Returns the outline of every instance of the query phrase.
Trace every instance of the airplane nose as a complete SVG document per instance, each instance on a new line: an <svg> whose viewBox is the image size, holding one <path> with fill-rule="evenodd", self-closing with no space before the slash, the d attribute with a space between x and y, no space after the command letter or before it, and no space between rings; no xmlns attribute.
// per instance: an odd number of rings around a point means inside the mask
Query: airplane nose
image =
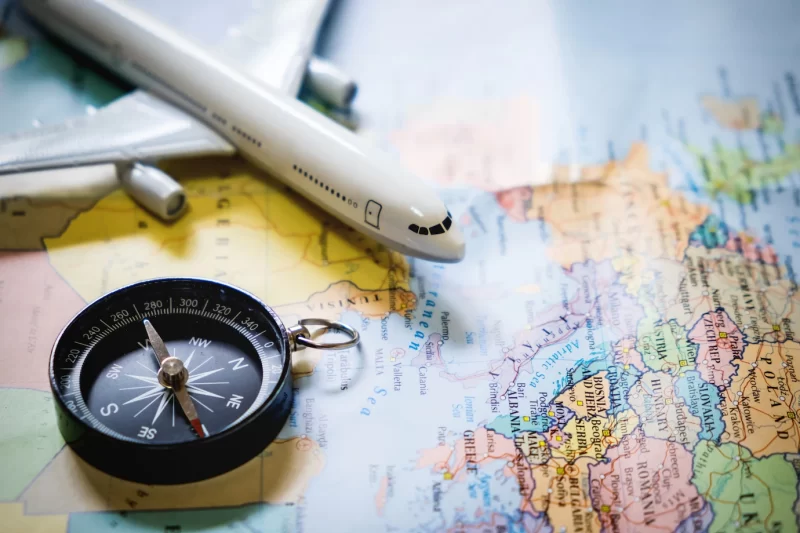
<svg viewBox="0 0 800 533"><path fill-rule="evenodd" d="M457 225L453 224L449 231L445 234L447 237L446 243L442 246L441 261L449 263L456 263L461 261L465 256L465 240L463 234Z"/></svg>

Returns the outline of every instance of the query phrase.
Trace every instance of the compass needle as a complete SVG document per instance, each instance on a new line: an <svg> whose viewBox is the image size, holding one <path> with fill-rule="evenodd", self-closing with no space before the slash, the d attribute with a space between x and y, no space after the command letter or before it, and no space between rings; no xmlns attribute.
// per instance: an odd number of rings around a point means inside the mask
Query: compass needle
<svg viewBox="0 0 800 533"><path fill-rule="evenodd" d="M70 447L84 460L105 472L142 484L169 484L193 482L223 473L255 457L277 436L291 414L293 396L291 352L305 348L343 349L357 344L359 334L347 325L320 319L305 319L297 325L287 328L272 309L249 293L217 281L186 278L166 278L138 282L107 294L87 306L64 328L53 349L50 364L50 382L56 401L59 429ZM349 336L349 341L325 344L318 337L333 329Z"/></svg>

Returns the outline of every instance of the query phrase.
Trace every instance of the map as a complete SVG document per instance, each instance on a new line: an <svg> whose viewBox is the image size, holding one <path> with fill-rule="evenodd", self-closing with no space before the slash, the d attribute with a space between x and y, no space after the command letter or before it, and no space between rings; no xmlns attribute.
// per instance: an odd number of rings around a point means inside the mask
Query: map
<svg viewBox="0 0 800 533"><path fill-rule="evenodd" d="M640 11L625 3L571 4L519 1L495 12L476 1L460 8L432 7L423 21L408 3L344 3L333 12L321 51L360 79L359 130L433 183L467 237L466 260L446 266L402 256L360 235L237 158L162 162L161 167L185 185L191 206L186 216L170 226L157 221L104 177L83 171L84 185L71 190L5 193L0 207L0 530L16 532L283 532L287 531L614 532L797 532L800 513L800 299L797 281L800 238L800 6L786 2L658 5ZM358 328L363 340L358 350L322 353L309 350L293 355L295 405L277 441L245 465L210 480L178 486L146 486L113 478L85 464L62 442L46 375L50 351L58 331L89 301L136 280L172 275L216 278L254 292L288 323L309 316L341 320ZM85 113L124 94L129 89L13 19L0 35L0 134Z"/></svg>

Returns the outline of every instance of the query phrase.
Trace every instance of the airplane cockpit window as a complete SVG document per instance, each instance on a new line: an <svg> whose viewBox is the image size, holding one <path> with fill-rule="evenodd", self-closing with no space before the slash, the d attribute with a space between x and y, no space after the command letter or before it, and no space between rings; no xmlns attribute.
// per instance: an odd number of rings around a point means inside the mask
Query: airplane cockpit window
<svg viewBox="0 0 800 533"><path fill-rule="evenodd" d="M452 216L448 210L447 217L439 224L437 224L429 228L419 226L415 224L410 224L408 228L411 232L421 235L438 235L446 232L452 227Z"/></svg>

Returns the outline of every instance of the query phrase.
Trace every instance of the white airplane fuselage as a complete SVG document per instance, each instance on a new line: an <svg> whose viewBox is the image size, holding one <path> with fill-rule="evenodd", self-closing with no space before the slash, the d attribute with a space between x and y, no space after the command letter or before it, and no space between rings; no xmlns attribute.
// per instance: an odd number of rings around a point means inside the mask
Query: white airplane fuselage
<svg viewBox="0 0 800 533"><path fill-rule="evenodd" d="M24 9L50 31L127 80L180 108L223 136L248 160L349 225L398 251L434 261L454 262L464 258L464 240L443 203L432 189L396 161L350 131L291 97L286 96L258 81L139 10L116 0L23 0Z"/></svg>

